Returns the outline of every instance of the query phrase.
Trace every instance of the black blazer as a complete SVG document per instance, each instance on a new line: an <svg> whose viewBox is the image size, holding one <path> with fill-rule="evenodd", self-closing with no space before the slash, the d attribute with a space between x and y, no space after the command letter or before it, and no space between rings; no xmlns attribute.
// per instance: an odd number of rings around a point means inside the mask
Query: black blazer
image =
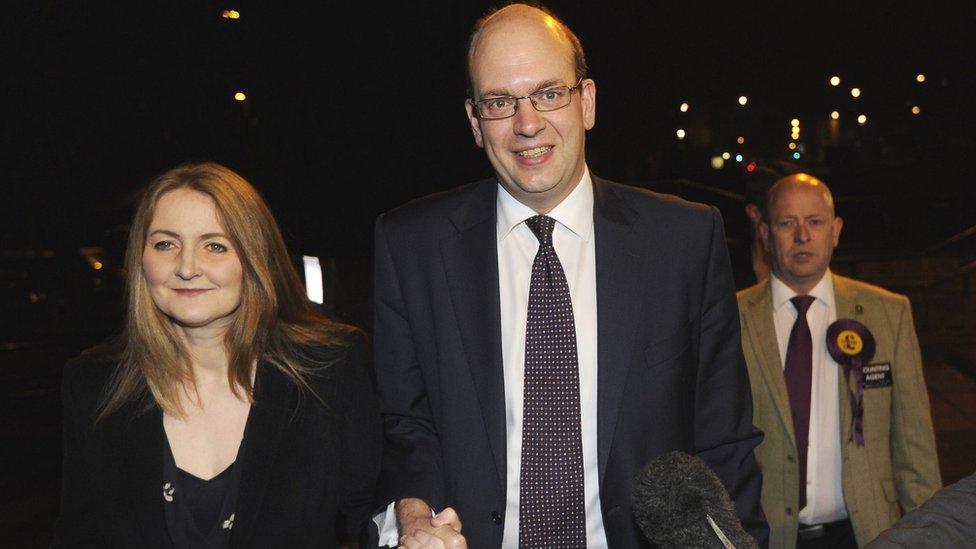
<svg viewBox="0 0 976 549"><path fill-rule="evenodd" d="M676 448L700 456L722 479L747 529L762 542L768 533L759 505L761 477L752 452L763 436L753 430L749 380L741 352L737 307L720 213L714 208L593 178L598 320L598 468L603 524L611 548L646 547L632 517L631 493L633 476L653 457ZM496 235L496 180L490 179L416 201L380 217L376 225L375 361L386 440L378 503L405 497L420 497L437 509L450 505L458 509L470 547L499 547L502 541L506 495L506 433Z"/></svg>
<svg viewBox="0 0 976 549"><path fill-rule="evenodd" d="M338 360L311 379L311 385L327 406L309 394L301 396L296 386L274 367L263 363L257 367L254 403L245 427L247 441L238 462L242 469L230 547L338 547L337 537L357 539L369 518L376 478L379 471L382 440L380 422L368 366L365 340L360 334L346 350L315 351L325 360ZM79 547L171 547L164 512L162 492L164 436L161 411L157 406L140 415L138 406L132 404L93 427L93 419L105 385L116 364L83 357L70 362L65 368L62 393L64 408L64 457L61 513L56 524L54 546Z"/></svg>

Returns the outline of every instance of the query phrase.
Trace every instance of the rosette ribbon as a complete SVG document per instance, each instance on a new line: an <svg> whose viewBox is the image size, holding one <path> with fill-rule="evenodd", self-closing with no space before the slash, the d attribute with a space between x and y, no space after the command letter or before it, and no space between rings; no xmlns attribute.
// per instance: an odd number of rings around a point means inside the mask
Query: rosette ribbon
<svg viewBox="0 0 976 549"><path fill-rule="evenodd" d="M826 335L827 349L831 356L844 370L846 378L850 381L852 372L854 389L851 394L851 405L854 421L854 439L858 446L864 446L863 423L863 405L864 377L863 368L874 356L876 349L876 343L873 336L866 326L852 319L843 318L837 320L828 327Z"/></svg>

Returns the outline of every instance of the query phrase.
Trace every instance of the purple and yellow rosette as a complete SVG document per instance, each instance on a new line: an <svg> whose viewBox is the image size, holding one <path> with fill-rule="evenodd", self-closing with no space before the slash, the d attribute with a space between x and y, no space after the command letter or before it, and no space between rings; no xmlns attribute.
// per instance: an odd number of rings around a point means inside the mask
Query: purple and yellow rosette
<svg viewBox="0 0 976 549"><path fill-rule="evenodd" d="M854 389L851 403L854 420L854 436L857 446L864 446L863 425L863 405L864 377L863 368L874 356L876 349L876 343L870 331L862 324L852 319L843 318L837 320L828 327L826 335L827 348L832 358L843 367L848 380L850 380L852 371L854 376Z"/></svg>

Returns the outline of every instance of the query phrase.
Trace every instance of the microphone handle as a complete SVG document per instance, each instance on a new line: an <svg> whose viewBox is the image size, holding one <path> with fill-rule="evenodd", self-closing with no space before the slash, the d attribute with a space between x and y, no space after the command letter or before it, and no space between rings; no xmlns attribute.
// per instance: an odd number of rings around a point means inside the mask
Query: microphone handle
<svg viewBox="0 0 976 549"><path fill-rule="evenodd" d="M719 539L723 544L725 549L735 549L734 545L710 516L706 514L706 518L712 529Z"/></svg>

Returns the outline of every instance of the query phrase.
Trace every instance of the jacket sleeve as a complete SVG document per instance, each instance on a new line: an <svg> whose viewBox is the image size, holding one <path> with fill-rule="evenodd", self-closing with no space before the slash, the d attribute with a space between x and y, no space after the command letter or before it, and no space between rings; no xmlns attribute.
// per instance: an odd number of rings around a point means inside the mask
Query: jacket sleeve
<svg viewBox="0 0 976 549"><path fill-rule="evenodd" d="M86 447L92 432L92 410L80 404L84 400L79 393L79 378L85 362L76 360L68 363L64 369L61 392L63 408L63 452L61 506L54 528L52 547L105 547L97 527L96 506L91 504L90 497L94 497L98 492L93 484L92 473L93 469Z"/></svg>
<svg viewBox="0 0 976 549"><path fill-rule="evenodd" d="M896 341L892 367L893 385L891 438L894 481L901 506L907 512L919 506L942 486L928 395L923 375L921 355L912 317L911 307L907 299L903 297L898 312Z"/></svg>
<svg viewBox="0 0 976 549"><path fill-rule="evenodd" d="M748 374L742 354L738 309L720 213L713 206L711 239L707 261L708 265L703 282L698 353L698 370L695 398L695 445L697 453L721 479L731 498L744 528L763 548L768 540L768 527L760 506L762 478L753 452L764 436L752 426L753 409Z"/></svg>
<svg viewBox="0 0 976 549"><path fill-rule="evenodd" d="M370 369L368 344L364 335L357 331L354 341L341 364L335 365L341 369L338 394L342 396L342 410L340 430L341 444L341 468L340 475L342 491L339 507L339 518L337 529L342 540L355 541L363 534L373 508L373 498L380 465L382 446L382 429Z"/></svg>
<svg viewBox="0 0 976 549"><path fill-rule="evenodd" d="M380 215L375 228L375 304L374 350L379 400L384 432L384 456L376 507L384 506L390 502L409 497L422 499L436 511L444 507L446 490L443 476L442 453L428 397L426 381L415 351L413 328L402 292L395 259L389 245L384 223L385 217Z"/></svg>

